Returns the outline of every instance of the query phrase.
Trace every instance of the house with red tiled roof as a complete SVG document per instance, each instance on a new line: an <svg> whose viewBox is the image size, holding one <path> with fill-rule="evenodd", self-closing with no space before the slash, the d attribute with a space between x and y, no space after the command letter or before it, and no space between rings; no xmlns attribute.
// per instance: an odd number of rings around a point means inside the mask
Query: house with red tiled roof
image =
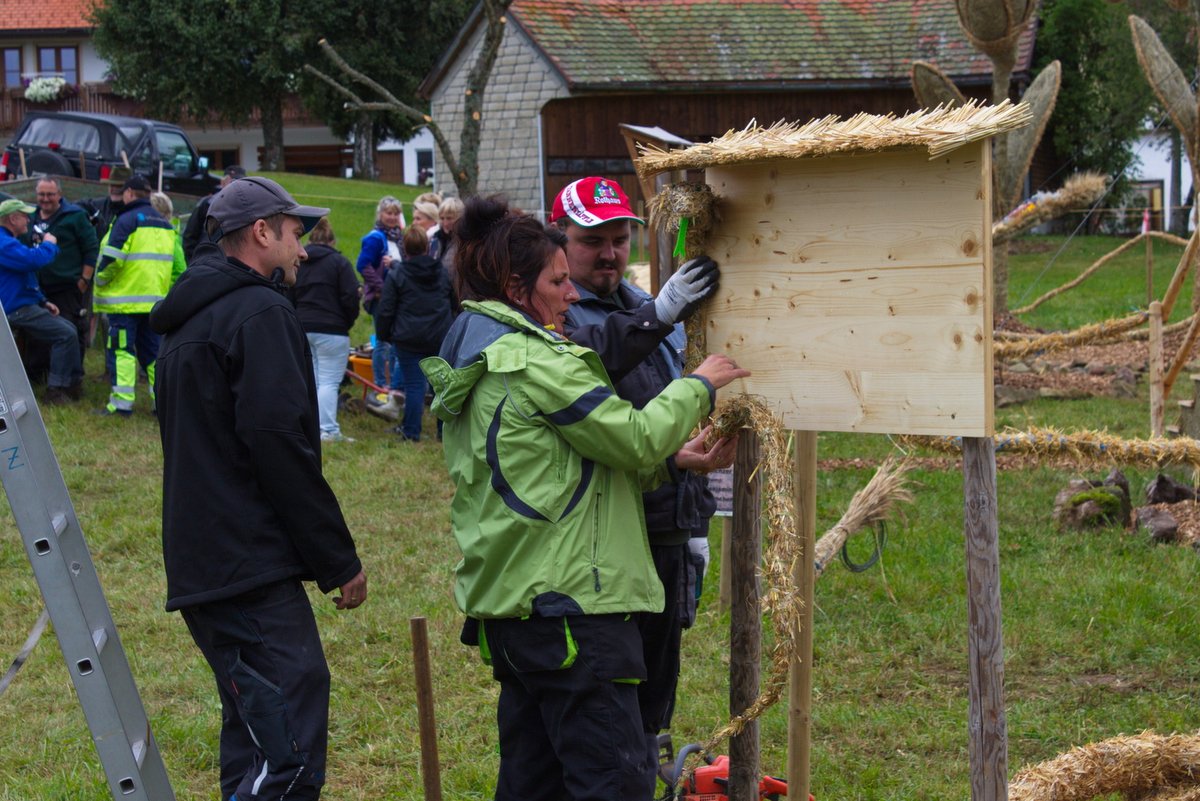
<svg viewBox="0 0 1200 801"><path fill-rule="evenodd" d="M898 113L917 108L908 75L914 60L935 62L968 96L989 96L992 63L969 44L958 22L954 0L515 0L509 12L507 30L485 96L479 182L480 191L503 191L524 209L544 209L566 182L595 173L617 178L632 196L638 188L619 123L660 127L693 142L711 138L756 120L762 123L858 113ZM454 143L462 124L464 83L483 38L485 18L478 7L422 84L422 93L432 101L432 115ZM1035 23L1022 35L1012 94L1018 97L1030 81ZM441 170L435 170L440 190L454 189Z"/></svg>
<svg viewBox="0 0 1200 801"><path fill-rule="evenodd" d="M92 45L92 25L88 16L95 0L2 0L0 20L0 140L7 141L28 110L70 110L144 117L142 103L115 93L108 80L109 66ZM308 115L297 97L284 104L285 157L291 157L293 169L338 174L349 161L349 149L326 125ZM201 122L193 119L171 120L183 126L213 170L235 162L256 170L263 137L255 116L244 128L233 128L211 121ZM62 76L70 88L67 95L51 103L34 103L24 97L27 83L39 76ZM315 169L304 170L304 157Z"/></svg>

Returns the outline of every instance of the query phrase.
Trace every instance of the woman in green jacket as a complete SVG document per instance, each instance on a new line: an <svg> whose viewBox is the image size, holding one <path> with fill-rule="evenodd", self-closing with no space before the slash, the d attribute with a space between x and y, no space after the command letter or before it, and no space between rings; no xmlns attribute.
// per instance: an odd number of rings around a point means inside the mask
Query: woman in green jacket
<svg viewBox="0 0 1200 801"><path fill-rule="evenodd" d="M724 356L711 356L692 374L673 382L640 411L617 396L597 354L562 337L563 317L577 295L568 272L561 233L510 210L501 198L471 199L456 226L459 290L464 310L448 333L439 355L420 363L435 390L434 413L445 422L444 449L456 492L451 511L453 531L464 557L456 568L455 598L468 620L463 640L478 646L501 686L498 714L501 760L495 801L644 800L653 795L654 775L638 713L636 684L645 677L640 639L630 613L661 610L664 594L649 555L640 492L665 480L667 457L706 453L701 437L688 441L689 434L712 409L716 389L749 374Z"/></svg>

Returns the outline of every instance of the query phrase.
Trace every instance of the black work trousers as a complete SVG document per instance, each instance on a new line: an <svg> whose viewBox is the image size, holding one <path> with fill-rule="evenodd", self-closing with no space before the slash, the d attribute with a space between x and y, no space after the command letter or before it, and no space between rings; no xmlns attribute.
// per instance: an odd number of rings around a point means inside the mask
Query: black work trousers
<svg viewBox="0 0 1200 801"><path fill-rule="evenodd" d="M59 317L75 326L79 342L81 362L86 355L90 325L90 300L87 294L80 293L75 283L47 285L43 287L43 294L59 308ZM25 346L25 362L27 371L31 378L41 379L48 370L50 362L50 345L42 341L28 341Z"/></svg>
<svg viewBox="0 0 1200 801"><path fill-rule="evenodd" d="M604 614L483 621L484 646L491 652L494 678L501 683L498 718L501 760L495 801L645 801L653 796L656 765L646 752L637 702L637 682L645 678L640 638L631 615Z"/></svg>
<svg viewBox="0 0 1200 801"><path fill-rule="evenodd" d="M220 738L221 798L227 801L236 794L237 801L313 801L319 798L325 776L330 678L310 602L299 580L288 580L261 588L231 599L182 609L182 617L215 675L222 704L222 724Z"/></svg>

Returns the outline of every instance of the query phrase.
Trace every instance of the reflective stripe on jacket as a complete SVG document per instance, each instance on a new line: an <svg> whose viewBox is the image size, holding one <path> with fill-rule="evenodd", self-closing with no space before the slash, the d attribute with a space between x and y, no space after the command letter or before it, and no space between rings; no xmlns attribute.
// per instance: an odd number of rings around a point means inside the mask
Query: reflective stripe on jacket
<svg viewBox="0 0 1200 801"><path fill-rule="evenodd" d="M461 611L474 618L505 618L532 614L613 613L662 610L663 590L650 557L640 497L643 485L652 486L666 478L665 459L682 445L698 420L712 409L713 390L697 376L675 380L641 410L616 395L596 353L548 332L505 304L468 302L445 339L440 355L420 362L435 391L433 410L444 422L444 451L456 491L451 510L452 528L464 557L456 568L455 597Z"/></svg>
<svg viewBox="0 0 1200 801"><path fill-rule="evenodd" d="M162 300L186 267L180 238L170 223L158 214L147 200L139 199L130 205L117 219L101 244L99 264L95 279L94 302L97 311L113 313L148 313L157 301Z"/></svg>

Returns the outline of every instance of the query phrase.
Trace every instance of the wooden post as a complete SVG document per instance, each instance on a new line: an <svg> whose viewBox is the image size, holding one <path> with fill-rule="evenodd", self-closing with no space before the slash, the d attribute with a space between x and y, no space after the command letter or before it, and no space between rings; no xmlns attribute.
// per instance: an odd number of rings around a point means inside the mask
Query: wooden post
<svg viewBox="0 0 1200 801"><path fill-rule="evenodd" d="M722 521L721 568L719 579L719 589L718 608L722 613L730 608L731 602L731 574L732 516L723 516Z"/></svg>
<svg viewBox="0 0 1200 801"><path fill-rule="evenodd" d="M18 152L20 164L20 172L22 178L27 178L28 176L24 149L22 148L18 148Z"/></svg>
<svg viewBox="0 0 1200 801"><path fill-rule="evenodd" d="M436 726L426 621L425 617L412 617L410 621L418 712L419 734L421 753L421 769L425 801L438 801L442 800Z"/></svg>
<svg viewBox="0 0 1200 801"><path fill-rule="evenodd" d="M1147 235L1145 239L1146 253L1146 275L1147 301L1148 305L1154 300L1153 289L1153 238Z"/></svg>
<svg viewBox="0 0 1200 801"><path fill-rule="evenodd" d="M972 801L1007 801L1007 738L1003 691L1003 645L1000 598L995 454L992 437L962 437L968 616L969 691L969 759Z"/></svg>
<svg viewBox="0 0 1200 801"><path fill-rule="evenodd" d="M794 578L805 606L798 619L799 631L795 639L797 652L789 668L788 729L788 762L787 779L790 798L806 801L810 791L811 710L813 621L815 574L817 439L816 431L795 432L795 450L793 463L795 490L795 518L803 554L796 560Z"/></svg>
<svg viewBox="0 0 1200 801"><path fill-rule="evenodd" d="M730 715L739 714L751 704L759 693L761 646L761 615L759 599L758 568L761 561L761 475L756 472L761 452L758 436L751 428L740 432L734 466L733 492L734 506L730 571L731 575L730 698ZM730 738L729 750L730 762L728 795L729 801L757 801L759 777L759 726L757 720L747 723L741 734Z"/></svg>
<svg viewBox="0 0 1200 801"><path fill-rule="evenodd" d="M1152 437L1162 437L1164 433L1164 395L1163 372L1162 304L1158 301L1152 301L1149 306L1149 379L1150 401L1150 425Z"/></svg>

